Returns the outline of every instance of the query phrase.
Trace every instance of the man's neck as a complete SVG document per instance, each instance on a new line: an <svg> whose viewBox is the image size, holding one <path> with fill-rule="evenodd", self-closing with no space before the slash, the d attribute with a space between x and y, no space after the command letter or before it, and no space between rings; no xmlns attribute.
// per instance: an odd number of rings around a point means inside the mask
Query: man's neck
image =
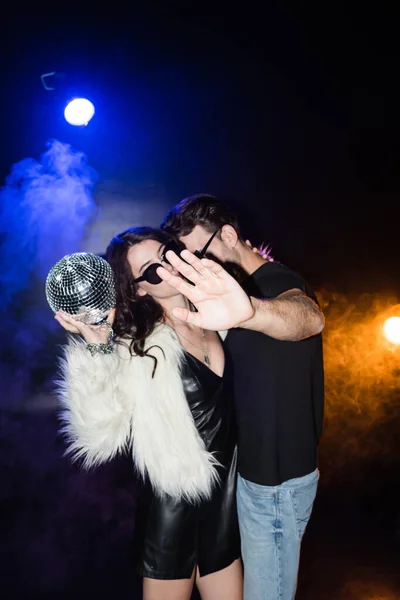
<svg viewBox="0 0 400 600"><path fill-rule="evenodd" d="M253 251L250 247L245 244L241 244L240 248L238 249L240 258L240 266L248 275L252 275L260 266L266 264L266 260L257 253Z"/></svg>

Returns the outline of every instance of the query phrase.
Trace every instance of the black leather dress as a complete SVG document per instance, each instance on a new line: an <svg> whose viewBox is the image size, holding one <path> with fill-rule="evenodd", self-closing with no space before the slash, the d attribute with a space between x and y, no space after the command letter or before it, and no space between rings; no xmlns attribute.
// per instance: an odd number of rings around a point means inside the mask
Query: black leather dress
<svg viewBox="0 0 400 600"><path fill-rule="evenodd" d="M236 429L232 388L231 366L226 356L224 376L220 377L191 355L185 352L186 358L182 371L185 394L198 431L209 451L213 452L223 467L219 468L220 484L214 488L211 498L195 505L168 496L161 499L155 496L148 484L140 498L136 513L135 538L135 560L138 569L143 577L168 580L190 578L196 564L202 577L225 568L240 556L240 542L236 503Z"/></svg>

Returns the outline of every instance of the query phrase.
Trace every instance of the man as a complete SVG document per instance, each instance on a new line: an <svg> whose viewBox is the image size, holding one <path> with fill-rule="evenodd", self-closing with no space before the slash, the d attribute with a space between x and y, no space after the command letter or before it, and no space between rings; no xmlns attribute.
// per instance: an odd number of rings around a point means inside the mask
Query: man
<svg viewBox="0 0 400 600"><path fill-rule="evenodd" d="M321 431L323 415L323 365L321 332L324 326L324 318L317 304L315 296L301 276L279 263L266 260L258 254L242 239L236 215L223 203L213 196L198 195L183 200L166 215L161 227L178 236L192 254L186 250L181 255L184 261L169 252L168 258L180 272L194 282L195 287L161 269L160 276L186 294L196 307L197 314L181 308L176 316L197 326L212 329L229 329L225 342L233 360L238 423L238 508L245 573L245 600L291 600L295 597L301 540L310 516L318 485L317 446ZM236 306L245 302L251 302L251 317L244 322L235 322ZM207 259L199 260L203 255L234 269L247 296L231 276L217 263Z"/></svg>

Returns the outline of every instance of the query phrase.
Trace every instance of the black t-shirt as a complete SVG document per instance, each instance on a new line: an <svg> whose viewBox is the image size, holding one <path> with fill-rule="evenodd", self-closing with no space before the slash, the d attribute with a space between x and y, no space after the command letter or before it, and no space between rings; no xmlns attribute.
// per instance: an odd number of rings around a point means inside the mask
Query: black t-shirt
<svg viewBox="0 0 400 600"><path fill-rule="evenodd" d="M321 432L323 415L324 393L322 345L321 334L298 342L279 341L259 332L243 329L234 329L229 331L225 342L233 360L235 393L238 418L238 470L243 478L261 485L274 486L296 477L301 477L313 471L317 466L317 445ZM301 276L277 262L267 262L243 282L243 287L250 296L261 298L274 298L288 290L298 287L315 300L315 296Z"/></svg>

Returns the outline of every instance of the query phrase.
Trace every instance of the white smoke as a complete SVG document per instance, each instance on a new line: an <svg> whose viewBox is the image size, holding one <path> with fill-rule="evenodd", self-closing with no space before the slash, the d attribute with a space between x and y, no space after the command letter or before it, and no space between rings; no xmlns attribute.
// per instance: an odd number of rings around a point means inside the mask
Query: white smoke
<svg viewBox="0 0 400 600"><path fill-rule="evenodd" d="M51 266L66 254L79 250L83 236L88 224L95 217L96 207L92 195L92 190L96 177L94 170L89 166L85 155L73 149L70 145L52 139L47 145L47 150L38 161L31 158L24 159L14 165L5 185L0 192L0 222L1 244L0 261L1 283L0 289L1 307L5 310L18 292L26 289L33 274L43 280Z"/></svg>

